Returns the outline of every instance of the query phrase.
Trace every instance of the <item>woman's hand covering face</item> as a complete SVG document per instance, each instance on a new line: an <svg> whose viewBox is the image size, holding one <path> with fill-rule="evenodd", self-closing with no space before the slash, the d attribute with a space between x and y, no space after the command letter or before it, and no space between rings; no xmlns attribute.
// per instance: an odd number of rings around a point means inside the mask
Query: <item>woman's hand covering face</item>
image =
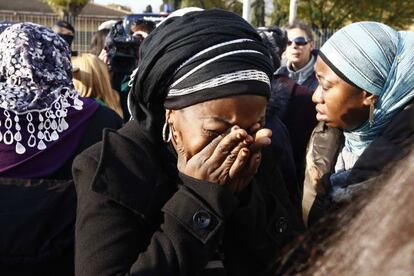
<svg viewBox="0 0 414 276"><path fill-rule="evenodd" d="M260 164L261 158L261 149L271 143L270 138L272 134L269 129L257 129L261 125L256 123L253 135L249 135L247 131L236 126L232 127L229 131L217 137L213 140L198 153L192 156L188 161L182 153L178 152L178 168L180 172L197 179L204 180L221 185L225 185L234 193L240 192L243 189L250 183Z"/></svg>
<svg viewBox="0 0 414 276"><path fill-rule="evenodd" d="M270 143L271 130L265 129L259 129L264 125L264 121L267 101L265 97L253 95L240 95L207 101L178 110L167 111L167 120L173 134L173 144L178 156L178 169L183 173L197 179L204 180L221 185L226 185L234 192L240 191L250 182L260 163L260 150Z"/></svg>

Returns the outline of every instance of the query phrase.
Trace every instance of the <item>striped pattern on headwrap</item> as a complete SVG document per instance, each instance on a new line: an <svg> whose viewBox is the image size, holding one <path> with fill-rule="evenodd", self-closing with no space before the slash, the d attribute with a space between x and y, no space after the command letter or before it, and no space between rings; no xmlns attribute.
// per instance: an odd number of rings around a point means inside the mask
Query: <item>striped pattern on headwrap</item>
<svg viewBox="0 0 414 276"><path fill-rule="evenodd" d="M405 107L414 98L414 33L406 31L397 32L388 26L377 22L361 22L348 25L337 32L326 42L320 50L320 56L337 75L347 82L368 92L378 96L374 111L374 123L371 127L368 122L351 131L345 131L345 146L351 152L359 156L375 137L383 131L395 114Z"/></svg>
<svg viewBox="0 0 414 276"><path fill-rule="evenodd" d="M175 89L171 85L168 94L167 99L171 99L172 97L188 95L206 89L210 88L214 88L220 86L234 82L247 81L258 81L262 82L266 84L270 87L270 82L269 78L266 73L256 70L244 70L240 71L223 74L211 79L200 83L193 86L181 89Z"/></svg>
<svg viewBox="0 0 414 276"><path fill-rule="evenodd" d="M259 55L263 56L263 53L257 50L247 49L234 50L230 49L230 51L225 51L222 53L217 55L211 56L206 60L197 65L171 84L166 98L167 106L173 97L189 95L203 90L220 86L234 82L247 81L259 81L267 84L270 90L270 80L268 76L265 72L255 69L240 70L233 72L231 68L229 73L224 73L201 82L195 83L189 87L177 88L184 80L199 73L203 68L210 67L214 67L216 62L231 56L244 55ZM195 54L178 67L175 73L176 73L190 63L195 62L199 59L204 60L204 56L208 56L210 52L214 50L216 51L226 46L249 42L255 42L250 39L237 39L235 40L228 41L214 45ZM214 93L211 90L210 93Z"/></svg>
<svg viewBox="0 0 414 276"><path fill-rule="evenodd" d="M269 51L254 28L247 22L239 16L233 13L221 10L205 10L201 11L192 11L183 15L169 18L163 22L145 39L140 48L140 59L139 68L133 82L133 86L129 95L129 107L133 118L142 126L158 133L161 129L165 119L165 108L172 109L178 109L205 101L229 96L245 94L258 95L268 97L270 93L270 81L273 70L269 55Z"/></svg>

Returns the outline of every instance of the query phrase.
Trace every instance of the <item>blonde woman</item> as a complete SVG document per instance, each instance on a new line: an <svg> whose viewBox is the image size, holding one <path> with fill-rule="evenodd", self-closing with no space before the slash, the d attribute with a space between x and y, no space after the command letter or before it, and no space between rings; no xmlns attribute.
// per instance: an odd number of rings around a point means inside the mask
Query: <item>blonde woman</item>
<svg viewBox="0 0 414 276"><path fill-rule="evenodd" d="M99 58L92 54L84 54L72 58L72 63L74 68L73 77L73 82L76 89L80 94L81 96L86 97L93 98L100 103L114 110L119 116L123 117L123 113L121 108L119 96L117 92L113 90L111 86L109 73L107 67Z"/></svg>

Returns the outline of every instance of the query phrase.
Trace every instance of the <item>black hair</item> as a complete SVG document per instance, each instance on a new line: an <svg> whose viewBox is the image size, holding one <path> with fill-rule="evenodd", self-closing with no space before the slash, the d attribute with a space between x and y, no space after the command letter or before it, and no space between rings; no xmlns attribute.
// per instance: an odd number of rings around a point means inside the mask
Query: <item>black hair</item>
<svg viewBox="0 0 414 276"><path fill-rule="evenodd" d="M258 27L257 31L261 37L265 45L269 48L271 55L272 62L275 70L277 70L280 66L280 61L282 53L285 51L287 43L287 35L285 31L276 26L270 27Z"/></svg>
<svg viewBox="0 0 414 276"><path fill-rule="evenodd" d="M73 26L68 22L63 20L59 20L61 21L57 21L54 25L59 27L68 29L69 30L74 34L75 34L75 30Z"/></svg>
<svg viewBox="0 0 414 276"><path fill-rule="evenodd" d="M136 27L143 29L147 32L149 33L153 31L156 27L156 26L155 22L146 20L137 20L132 23L130 29L131 30Z"/></svg>
<svg viewBox="0 0 414 276"><path fill-rule="evenodd" d="M103 29L96 32L95 32L91 40L90 47L90 52L98 57L105 45L106 36L107 36L110 31L109 29Z"/></svg>

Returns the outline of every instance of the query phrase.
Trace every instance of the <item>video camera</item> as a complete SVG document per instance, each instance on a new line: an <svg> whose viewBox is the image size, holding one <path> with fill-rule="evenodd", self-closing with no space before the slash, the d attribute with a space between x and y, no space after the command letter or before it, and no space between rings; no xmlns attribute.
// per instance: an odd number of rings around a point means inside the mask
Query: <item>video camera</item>
<svg viewBox="0 0 414 276"><path fill-rule="evenodd" d="M129 73L133 71L137 64L138 60L138 53L141 42L139 38L133 36L126 32L123 26L123 22L119 21L112 27L109 33L106 38L105 43L105 48L107 52L108 58L109 68L112 72L117 73Z"/></svg>
<svg viewBox="0 0 414 276"><path fill-rule="evenodd" d="M129 74L133 71L138 63L139 55L139 48L143 38L139 37L133 36L131 32L131 28L134 24L146 26L148 31L152 31L155 27L166 15L150 14L132 14L124 17L123 21L119 21L111 28L110 33L106 36L105 47L108 55L109 67L112 72Z"/></svg>

